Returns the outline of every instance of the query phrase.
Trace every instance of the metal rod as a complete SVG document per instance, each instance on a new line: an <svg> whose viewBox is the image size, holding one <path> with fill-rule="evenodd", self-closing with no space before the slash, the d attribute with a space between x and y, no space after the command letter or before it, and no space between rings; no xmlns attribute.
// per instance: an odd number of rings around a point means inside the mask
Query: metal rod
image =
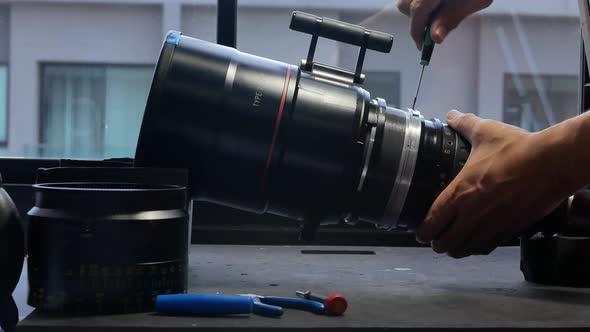
<svg viewBox="0 0 590 332"><path fill-rule="evenodd" d="M580 114L590 110L590 73L589 73L587 57L585 53L585 47L581 47L580 52L580 59L581 57L580 66L579 91L579 108ZM585 44L584 38L580 38L581 40L581 45Z"/></svg>
<svg viewBox="0 0 590 332"><path fill-rule="evenodd" d="M412 106L412 110L414 110L416 105L422 81L425 68L425 67L423 64L422 66L418 82L415 95Z"/></svg>
<svg viewBox="0 0 590 332"><path fill-rule="evenodd" d="M237 45L237 0L217 0L217 44L235 48Z"/></svg>

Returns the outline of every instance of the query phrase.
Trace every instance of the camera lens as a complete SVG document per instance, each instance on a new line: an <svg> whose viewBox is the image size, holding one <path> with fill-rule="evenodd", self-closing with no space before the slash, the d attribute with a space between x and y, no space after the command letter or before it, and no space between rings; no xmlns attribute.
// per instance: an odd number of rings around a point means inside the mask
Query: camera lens
<svg viewBox="0 0 590 332"><path fill-rule="evenodd" d="M190 168L190 193L193 198L258 213L270 213L304 221L326 224L359 220L370 222L388 229L412 230L421 220L441 189L452 180L466 159L470 148L456 133L437 120L426 120L416 111L406 111L388 107L385 101L371 96L358 82L359 77L342 69L319 64L295 66L243 53L233 49L184 36L172 31L166 38L154 76L143 122L135 160L136 166Z"/></svg>
<svg viewBox="0 0 590 332"><path fill-rule="evenodd" d="M117 314L152 310L156 294L187 292L188 258L188 217L186 211L186 189L180 186L121 183L52 183L34 185L34 206L28 213L30 218L29 231L28 269L29 289L28 304L44 312L68 314Z"/></svg>
<svg viewBox="0 0 590 332"><path fill-rule="evenodd" d="M377 99L371 102L370 118L366 123L368 134L358 191L357 219L373 223L384 229L413 230L423 218L437 196L458 173L465 163L469 154L470 145L454 131L437 119L426 120L419 112L412 110L404 111L386 106L385 100Z"/></svg>

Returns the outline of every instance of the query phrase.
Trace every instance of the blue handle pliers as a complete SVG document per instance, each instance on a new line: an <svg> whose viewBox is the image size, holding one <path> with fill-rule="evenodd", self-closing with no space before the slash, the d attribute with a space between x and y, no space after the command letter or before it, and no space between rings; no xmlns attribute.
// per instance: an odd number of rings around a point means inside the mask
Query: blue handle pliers
<svg viewBox="0 0 590 332"><path fill-rule="evenodd" d="M219 316L236 315L255 313L262 316L271 317L280 317L283 313L283 308L297 309L307 311L318 314L325 314L326 309L323 303L305 299L284 297L266 296L268 297L250 294L237 295L219 294L173 294L169 295L160 295L156 297L155 306L155 311L160 314L171 315Z"/></svg>
<svg viewBox="0 0 590 332"><path fill-rule="evenodd" d="M283 313L283 308L302 310L318 314L325 314L325 308L324 304L319 302L298 298L270 296L261 296L253 294L240 294L243 296L251 297L253 302L253 313L263 316L270 317L280 317Z"/></svg>

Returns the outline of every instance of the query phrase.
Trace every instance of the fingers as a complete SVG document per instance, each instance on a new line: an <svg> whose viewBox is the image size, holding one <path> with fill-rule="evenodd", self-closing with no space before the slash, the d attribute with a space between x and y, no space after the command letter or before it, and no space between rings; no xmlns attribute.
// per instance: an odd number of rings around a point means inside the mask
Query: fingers
<svg viewBox="0 0 590 332"><path fill-rule="evenodd" d="M517 214L509 218L505 211L509 205L503 204L504 208L495 208L488 211L484 209L476 216L471 215L471 219L476 219L479 223L473 223L474 220L470 220L473 224L477 224L477 226L463 242L447 251L450 257L457 258L461 258L473 255L488 255L504 242L514 238L514 234L518 233L517 229L518 221L526 217Z"/></svg>
<svg viewBox="0 0 590 332"><path fill-rule="evenodd" d="M411 20L410 27L410 31L411 35L415 42L418 49L422 48L423 41L426 28L429 22L431 13L435 10L440 3L441 0L415 0L410 3L409 7Z"/></svg>
<svg viewBox="0 0 590 332"><path fill-rule="evenodd" d="M451 128L455 129L457 132L472 144L475 137L475 131L476 127L482 120L478 117L472 114L464 114L455 110L452 110L447 115L447 122Z"/></svg>
<svg viewBox="0 0 590 332"><path fill-rule="evenodd" d="M455 258L463 258L472 255L488 255L504 242L511 238L508 234L511 233L504 231L500 232L493 226L494 222L487 222L489 223L483 224L470 235L468 240L461 245L448 251L449 256Z"/></svg>
<svg viewBox="0 0 590 332"><path fill-rule="evenodd" d="M431 35L433 40L437 43L442 43L450 31L454 30L466 17L488 7L492 4L493 0L462 1L458 1L447 1L447 3L433 21L431 27Z"/></svg>
<svg viewBox="0 0 590 332"><path fill-rule="evenodd" d="M432 247L435 252L440 253L452 253L459 249L463 248L465 243L472 237L472 233L476 230L477 224L472 222L471 217L461 217L459 216L441 235L432 242Z"/></svg>
<svg viewBox="0 0 590 332"><path fill-rule="evenodd" d="M440 194L428 212L424 220L418 228L416 232L416 238L419 243L429 243L435 239L444 231L449 227L455 218L456 212L456 207L453 199L454 188L452 184Z"/></svg>
<svg viewBox="0 0 590 332"><path fill-rule="evenodd" d="M456 28L466 17L491 5L494 0L447 0L447 2L438 14L433 19L431 27L431 36L436 43L442 43L450 31ZM431 15L441 2L441 0L398 0L397 4L397 8L404 14L411 17L411 35L415 42L418 49L421 49L424 38L424 34Z"/></svg>
<svg viewBox="0 0 590 332"><path fill-rule="evenodd" d="M397 6L398 10L407 16L411 15L410 14L410 2L411 4L412 0L398 0L397 2Z"/></svg>
<svg viewBox="0 0 590 332"><path fill-rule="evenodd" d="M442 253L456 248L458 244L463 244L475 227L475 223L468 223L465 221L471 221L464 218L457 220L459 207L455 198L457 188L457 184L462 182L458 176L437 198L430 209L425 219L416 231L416 238L419 242L424 243L433 242L433 249L437 252ZM471 114L463 114L457 111L450 111L447 117L450 126L468 139L473 135L473 128L480 119Z"/></svg>

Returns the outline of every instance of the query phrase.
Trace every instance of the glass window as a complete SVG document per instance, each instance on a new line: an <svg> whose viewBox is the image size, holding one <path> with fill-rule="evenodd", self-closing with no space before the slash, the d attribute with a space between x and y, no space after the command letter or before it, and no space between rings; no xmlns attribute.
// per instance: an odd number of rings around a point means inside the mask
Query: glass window
<svg viewBox="0 0 590 332"><path fill-rule="evenodd" d="M0 145L6 145L8 137L7 138L8 116L8 69L7 65L0 64Z"/></svg>
<svg viewBox="0 0 590 332"><path fill-rule="evenodd" d="M503 121L530 131L538 131L577 115L577 108L578 80L576 76L548 75L539 76L516 74L505 74L504 81L504 108Z"/></svg>
<svg viewBox="0 0 590 332"><path fill-rule="evenodd" d="M133 157L139 128L152 71L167 31L176 30L210 41L216 41L216 1L167 1L163 0L145 1L91 1L83 0L61 1L0 1L0 99L5 92L3 78L6 70L10 73L10 86L7 97L10 103L8 117L2 115L4 104L0 101L0 155L15 157L99 158L120 156ZM6 145L2 146L2 138L9 134ZM8 128L4 125L6 118L11 120ZM89 64L82 66L66 64ZM2 64L8 64L7 70Z"/></svg>
<svg viewBox="0 0 590 332"><path fill-rule="evenodd" d="M41 69L41 104L40 143L32 152L41 157L62 158L80 158L99 159L117 157L130 157L134 155L145 105L149 91L153 70L151 66L70 65L60 64L44 64Z"/></svg>

